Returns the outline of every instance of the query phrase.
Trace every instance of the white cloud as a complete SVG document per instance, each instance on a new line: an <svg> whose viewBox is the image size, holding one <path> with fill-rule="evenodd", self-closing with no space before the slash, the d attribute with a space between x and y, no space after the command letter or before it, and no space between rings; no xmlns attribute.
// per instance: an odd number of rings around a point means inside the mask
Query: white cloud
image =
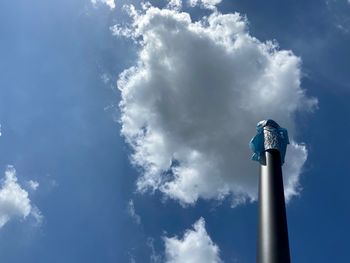
<svg viewBox="0 0 350 263"><path fill-rule="evenodd" d="M36 191L39 186L39 182L31 180L30 179L28 183L30 187L30 188L35 191Z"/></svg>
<svg viewBox="0 0 350 263"><path fill-rule="evenodd" d="M189 2L190 6L194 7L195 6L199 6L204 8L213 10L216 9L216 5L222 2L222 0L189 0Z"/></svg>
<svg viewBox="0 0 350 263"><path fill-rule="evenodd" d="M143 171L137 183L138 190L142 192L148 190L159 190L167 197L178 200L184 205L193 204L200 198L208 199L212 198L221 199L232 193L233 199L233 206L249 200L256 200L257 194L258 164L250 160L251 153L247 143L255 134L255 124L262 119L272 118L289 131L291 140L296 129L295 112L310 111L317 103L316 99L308 98L301 86L301 59L290 51L282 50L273 42L262 42L250 35L247 26L247 19L238 13L224 14L215 11L208 17L192 23L190 14L176 10L160 9L151 6L142 11L130 8L134 23L128 26L128 34L123 34L139 42L139 57L136 65L124 71L119 77L118 84L122 98L120 104L121 114L122 134L133 149L132 162ZM307 156L306 147L293 141L287 151L284 169L286 195L288 199L292 196L298 194L299 176Z"/></svg>
<svg viewBox="0 0 350 263"><path fill-rule="evenodd" d="M168 8L175 9L181 9L182 7L182 0L169 0L168 3Z"/></svg>
<svg viewBox="0 0 350 263"><path fill-rule="evenodd" d="M150 260L149 262L154 263L159 263L163 262L162 260L162 256L157 253L155 248L154 245L154 239L150 237L148 238L147 239L147 245L151 251Z"/></svg>
<svg viewBox="0 0 350 263"><path fill-rule="evenodd" d="M102 3L103 3L110 7L110 9L114 9L116 7L115 2L114 0L91 0L91 3L95 5L99 2Z"/></svg>
<svg viewBox="0 0 350 263"><path fill-rule="evenodd" d="M207 233L205 227L205 222L203 218L200 218L194 225L192 230L187 230L184 235L183 239L178 239L177 237L165 238L165 245L166 263L195 263L199 262L204 263L217 263L222 262L219 256L219 249L217 245L213 243L213 242Z"/></svg>
<svg viewBox="0 0 350 263"><path fill-rule="evenodd" d="M44 219L44 217L42 213L36 206L32 206L31 213L31 214L34 219L35 225L40 226L42 223Z"/></svg>
<svg viewBox="0 0 350 263"><path fill-rule="evenodd" d="M128 205L127 210L130 217L138 224L142 223L141 222L141 218L136 212L133 200L131 198L128 203Z"/></svg>
<svg viewBox="0 0 350 263"><path fill-rule="evenodd" d="M2 181L0 191L0 228L4 226L8 221L14 218L26 218L29 214L33 214L34 218L42 220L42 216L40 212L37 208L33 208L27 192L19 185L17 181L16 172L13 166L8 166L5 172L5 176Z"/></svg>

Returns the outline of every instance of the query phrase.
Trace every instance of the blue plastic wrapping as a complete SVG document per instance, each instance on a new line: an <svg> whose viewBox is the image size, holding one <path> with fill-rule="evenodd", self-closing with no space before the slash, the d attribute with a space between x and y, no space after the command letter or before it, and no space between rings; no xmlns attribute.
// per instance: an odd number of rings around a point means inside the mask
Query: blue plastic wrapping
<svg viewBox="0 0 350 263"><path fill-rule="evenodd" d="M263 120L258 123L256 129L257 129L257 133L254 138L250 141L249 145L253 152L254 152L251 159L255 161L261 162L265 151L271 149L275 149L279 151L281 156L281 163L284 163L287 145L289 142L288 133L286 129L280 127L275 121L271 120Z"/></svg>

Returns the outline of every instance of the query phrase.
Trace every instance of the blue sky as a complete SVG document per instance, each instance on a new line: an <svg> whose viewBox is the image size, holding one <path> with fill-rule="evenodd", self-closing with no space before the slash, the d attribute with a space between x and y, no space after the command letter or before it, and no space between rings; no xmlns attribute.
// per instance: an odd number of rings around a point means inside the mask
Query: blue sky
<svg viewBox="0 0 350 263"><path fill-rule="evenodd" d="M72 1L15 0L0 2L0 125L0 170L2 181L0 194L0 248L1 262L185 262L188 258L188 246L198 240L199 246L191 256L217 262L255 262L257 205L254 200L258 166L249 159L248 138L254 137L256 120L272 117L289 130L294 142L287 154L285 173L290 197L287 207L292 262L348 262L350 257L347 252L350 214L348 187L350 181L347 170L349 141L346 134L349 129L350 67L350 3L345 0L313 1L222 1L215 7L205 6L206 1L183 2L182 8L167 5L167 1L151 1L153 6L142 10L138 1L116 1L114 9L101 1L78 0ZM222 15L236 13L236 17L226 26L209 28L205 15L226 22ZM134 25L126 10L121 7L126 4L134 4L138 13ZM231 50L231 37L241 41L236 53ZM267 40L279 44L267 51ZM195 27L193 21L202 21L203 25ZM121 73L134 66L126 77ZM225 100L232 91L235 95L232 99ZM235 31L222 38L232 27ZM180 15L184 11L192 20ZM139 26L145 20L145 28Z"/></svg>

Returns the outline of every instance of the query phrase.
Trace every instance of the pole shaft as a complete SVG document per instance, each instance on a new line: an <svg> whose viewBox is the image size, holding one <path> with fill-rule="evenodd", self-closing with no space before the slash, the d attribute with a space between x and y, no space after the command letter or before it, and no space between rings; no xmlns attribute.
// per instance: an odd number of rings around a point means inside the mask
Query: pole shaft
<svg viewBox="0 0 350 263"><path fill-rule="evenodd" d="M290 263L290 258L287 223L284 196L280 151L274 149L265 151L265 162L262 161L259 186L259 214L257 259L257 263Z"/></svg>

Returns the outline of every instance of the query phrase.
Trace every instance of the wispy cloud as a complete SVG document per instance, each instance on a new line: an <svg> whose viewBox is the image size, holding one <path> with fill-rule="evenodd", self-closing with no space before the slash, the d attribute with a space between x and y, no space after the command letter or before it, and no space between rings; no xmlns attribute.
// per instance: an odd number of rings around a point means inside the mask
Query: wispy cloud
<svg viewBox="0 0 350 263"><path fill-rule="evenodd" d="M175 9L163 9L147 6L142 10L137 10L132 6L127 9L134 21L124 30L119 26L114 27L115 33L133 38L139 47L139 57L136 64L122 73L119 78L118 83L122 98L120 104L121 114L122 134L133 149L132 163L142 168L143 173L137 183L138 191L159 190L167 197L178 200L184 205L193 204L200 198L208 199L212 198L221 199L233 194L233 205L243 203L247 200L255 200L257 195L257 164L250 161L251 152L248 147L248 142L255 133L255 126L258 121L268 118L274 119L289 130L291 139L296 130L295 113L311 111L317 104L317 100L309 97L301 87L301 59L288 50L280 50L276 42L262 42L249 34L247 18L238 13L224 14L215 11L209 16L193 23L189 14ZM287 199L298 193L299 176L307 156L306 147L292 140L286 157L285 172L285 186Z"/></svg>
<svg viewBox="0 0 350 263"><path fill-rule="evenodd" d="M157 253L155 248L154 245L154 239L150 237L147 240L147 245L151 251L150 258L150 262L153 263L161 263L163 262L162 257L161 255Z"/></svg>
<svg viewBox="0 0 350 263"><path fill-rule="evenodd" d="M199 6L204 8L207 9L215 10L217 5L223 1L221 0L190 0L188 1L190 5L190 6L194 7L195 6Z"/></svg>
<svg viewBox="0 0 350 263"><path fill-rule="evenodd" d="M95 6L98 2L101 3L106 4L108 6L112 9L114 9L116 7L115 2L115 0L91 0L91 4L92 2Z"/></svg>
<svg viewBox="0 0 350 263"><path fill-rule="evenodd" d="M128 203L128 205L127 210L130 217L138 224L142 223L141 222L141 218L136 212L133 200L131 198Z"/></svg>

